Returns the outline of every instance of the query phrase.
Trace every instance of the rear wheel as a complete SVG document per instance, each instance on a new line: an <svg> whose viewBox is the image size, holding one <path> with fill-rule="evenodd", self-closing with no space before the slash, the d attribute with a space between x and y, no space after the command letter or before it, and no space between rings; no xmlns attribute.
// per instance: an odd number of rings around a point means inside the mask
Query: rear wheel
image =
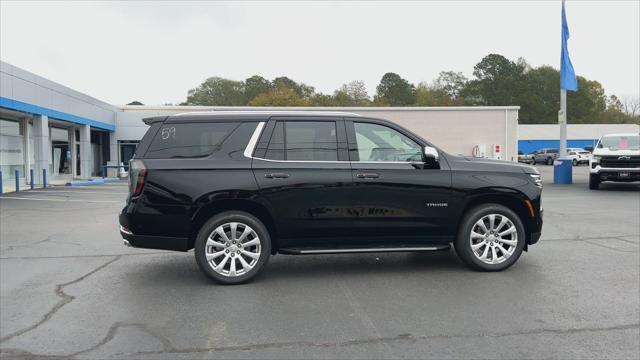
<svg viewBox="0 0 640 360"><path fill-rule="evenodd" d="M547 165L551 165L553 164L553 160L550 156L549 158L547 158L546 163Z"/></svg>
<svg viewBox="0 0 640 360"><path fill-rule="evenodd" d="M269 233L263 223L251 214L243 212L230 211L219 214L210 219L201 229L195 242L195 257L198 265L205 274L217 282L224 284L238 284L248 281L258 274L266 263L271 253Z"/></svg>
<svg viewBox="0 0 640 360"><path fill-rule="evenodd" d="M470 267L479 271L501 271L513 265L518 259L523 251L525 239L525 230L520 218L511 210L501 205L495 204L485 204L471 210L464 216L459 233L454 243L456 252L463 262Z"/></svg>
<svg viewBox="0 0 640 360"><path fill-rule="evenodd" d="M598 190L600 185L601 181L598 175L599 174L590 174L589 183L589 189L594 190Z"/></svg>

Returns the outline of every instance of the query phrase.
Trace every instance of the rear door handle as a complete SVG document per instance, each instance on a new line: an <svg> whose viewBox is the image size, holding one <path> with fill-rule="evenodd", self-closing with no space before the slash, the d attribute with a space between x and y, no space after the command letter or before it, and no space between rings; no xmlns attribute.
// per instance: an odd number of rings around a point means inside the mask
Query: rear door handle
<svg viewBox="0 0 640 360"><path fill-rule="evenodd" d="M265 178L276 179L281 179L288 178L290 175L286 173L268 173L264 175Z"/></svg>
<svg viewBox="0 0 640 360"><path fill-rule="evenodd" d="M361 174L356 174L356 177L359 178L366 179L370 179L379 178L379 174L375 173L359 173Z"/></svg>

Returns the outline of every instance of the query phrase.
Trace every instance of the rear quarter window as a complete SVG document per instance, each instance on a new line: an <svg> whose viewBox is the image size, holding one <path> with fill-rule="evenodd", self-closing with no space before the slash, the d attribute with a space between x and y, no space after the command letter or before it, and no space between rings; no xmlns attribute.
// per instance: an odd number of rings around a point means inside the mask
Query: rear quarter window
<svg viewBox="0 0 640 360"><path fill-rule="evenodd" d="M193 158L209 156L219 149L224 140L240 125L234 122L232 123L205 123L163 124L156 133L145 155L145 158Z"/></svg>

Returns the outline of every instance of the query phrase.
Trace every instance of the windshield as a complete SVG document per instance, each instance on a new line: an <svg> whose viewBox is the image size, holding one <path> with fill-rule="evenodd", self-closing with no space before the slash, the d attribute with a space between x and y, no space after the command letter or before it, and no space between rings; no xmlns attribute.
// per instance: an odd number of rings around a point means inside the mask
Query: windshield
<svg viewBox="0 0 640 360"><path fill-rule="evenodd" d="M625 135L623 136L606 136L602 137L597 146L597 148L607 148L610 150L640 150L640 135Z"/></svg>

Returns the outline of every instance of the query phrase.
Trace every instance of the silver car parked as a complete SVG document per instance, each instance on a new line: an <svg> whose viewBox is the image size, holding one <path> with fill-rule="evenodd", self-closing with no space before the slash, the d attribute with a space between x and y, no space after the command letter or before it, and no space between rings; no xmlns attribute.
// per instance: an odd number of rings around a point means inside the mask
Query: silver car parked
<svg viewBox="0 0 640 360"><path fill-rule="evenodd" d="M558 149L550 148L544 148L536 151L533 155L532 164L534 165L539 163L542 164L552 165L554 160L559 157L559 153Z"/></svg>

